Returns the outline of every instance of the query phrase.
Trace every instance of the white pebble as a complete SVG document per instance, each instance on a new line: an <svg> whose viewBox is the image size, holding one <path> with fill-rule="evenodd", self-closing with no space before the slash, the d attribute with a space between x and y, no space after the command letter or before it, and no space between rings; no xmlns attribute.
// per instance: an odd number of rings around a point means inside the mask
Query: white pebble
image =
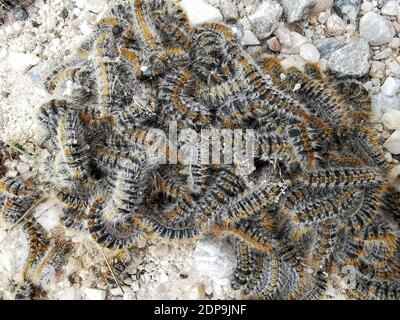
<svg viewBox="0 0 400 320"><path fill-rule="evenodd" d="M363 12L367 12L371 11L374 7L374 4L370 2L366 1L361 5L361 9Z"/></svg>
<svg viewBox="0 0 400 320"><path fill-rule="evenodd" d="M302 57L307 61L312 63L316 63L318 62L320 58L320 54L316 47L313 44L307 43L303 45L302 45L300 49L300 56Z"/></svg>
<svg viewBox="0 0 400 320"><path fill-rule="evenodd" d="M390 152L395 155L400 154L400 130L395 130L391 135L385 142L383 146Z"/></svg>
<svg viewBox="0 0 400 320"><path fill-rule="evenodd" d="M87 300L104 300L106 296L106 291L93 288L83 288L83 290L84 298Z"/></svg>
<svg viewBox="0 0 400 320"><path fill-rule="evenodd" d="M114 288L110 290L111 295L116 296L122 296L124 294L122 290L118 287L116 288Z"/></svg>
<svg viewBox="0 0 400 320"><path fill-rule="evenodd" d="M370 45L382 45L387 43L391 41L395 35L395 31L393 26L390 21L386 18L376 13L372 12L369 12L360 19L360 26L359 28L360 32L360 36L368 41Z"/></svg>
<svg viewBox="0 0 400 320"><path fill-rule="evenodd" d="M83 35L89 35L92 31L93 30L91 26L85 21L83 21L81 25L80 24L79 28Z"/></svg>
<svg viewBox="0 0 400 320"><path fill-rule="evenodd" d="M382 14L387 15L391 15L395 16L399 14L400 10L400 5L398 1L399 0L394 0L387 2L381 10Z"/></svg>
<svg viewBox="0 0 400 320"><path fill-rule="evenodd" d="M159 278L159 282L161 283L165 283L169 281L169 279L168 275L164 272L160 274Z"/></svg>
<svg viewBox="0 0 400 320"><path fill-rule="evenodd" d="M72 11L74 15L78 17L79 15L80 17L81 11L81 10L77 8L74 8Z"/></svg>
<svg viewBox="0 0 400 320"><path fill-rule="evenodd" d="M29 164L25 162L20 161L18 165L17 164L17 169L20 174L23 175L27 174L29 172L30 168Z"/></svg>
<svg viewBox="0 0 400 320"><path fill-rule="evenodd" d="M346 28L346 24L345 23L338 15L334 14L332 14L328 19L326 25L326 32L327 34L332 36L337 35L341 35L345 32Z"/></svg>
<svg viewBox="0 0 400 320"><path fill-rule="evenodd" d="M40 62L40 58L33 54L29 54L14 52L10 52L8 56L8 62L11 68L15 71L19 72L23 72L27 71L28 68L37 64Z"/></svg>
<svg viewBox="0 0 400 320"><path fill-rule="evenodd" d="M75 0L75 3L78 8L83 9L85 8L85 0Z"/></svg>
<svg viewBox="0 0 400 320"><path fill-rule="evenodd" d="M400 76L400 63L395 61L392 61L388 63L387 68L389 72L395 74L399 74Z"/></svg>
<svg viewBox="0 0 400 320"><path fill-rule="evenodd" d="M219 10L207 4L201 0L182 0L181 4L185 10L188 16L189 21L194 25L198 25L207 22L222 22L223 18Z"/></svg>
<svg viewBox="0 0 400 320"><path fill-rule="evenodd" d="M384 113L381 119L382 122L385 126L386 127L391 130L400 130L400 111L398 110L391 110L385 113Z"/></svg>
<svg viewBox="0 0 400 320"><path fill-rule="evenodd" d="M371 67L369 73L370 76L376 78L381 79L385 77L385 65L383 62L379 61L373 61L371 65Z"/></svg>
<svg viewBox="0 0 400 320"><path fill-rule="evenodd" d="M400 38L396 38L398 37L395 38L387 45L391 48L396 49L400 47Z"/></svg>
<svg viewBox="0 0 400 320"><path fill-rule="evenodd" d="M330 15L330 11L325 11L320 13L319 12L318 18L318 22L322 24L324 24L328 19Z"/></svg>
<svg viewBox="0 0 400 320"><path fill-rule="evenodd" d="M388 77L384 83L381 88L382 93L388 96L393 96L397 94L399 92L400 88L400 80L396 79L392 77Z"/></svg>
<svg viewBox="0 0 400 320"><path fill-rule="evenodd" d="M50 231L57 226L60 222L59 218L59 214L60 208L57 201L52 200L39 204L35 209L34 216L39 224L47 231Z"/></svg>
<svg viewBox="0 0 400 320"><path fill-rule="evenodd" d="M260 42L253 32L249 30L245 30L244 33L242 40L242 45L247 46L256 45L260 45Z"/></svg>

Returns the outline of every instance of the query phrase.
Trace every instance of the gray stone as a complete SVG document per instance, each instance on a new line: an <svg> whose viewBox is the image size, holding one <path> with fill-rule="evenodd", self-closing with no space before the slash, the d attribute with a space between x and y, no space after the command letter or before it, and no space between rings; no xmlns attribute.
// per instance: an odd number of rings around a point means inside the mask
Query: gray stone
<svg viewBox="0 0 400 320"><path fill-rule="evenodd" d="M395 32L394 28L389 20L382 16L373 12L367 12L360 20L360 36L368 41L372 45L377 46L385 44L390 42L395 36Z"/></svg>
<svg viewBox="0 0 400 320"><path fill-rule="evenodd" d="M20 8L15 12L14 16L15 20L19 21L23 21L27 19L28 19L29 16L27 12L24 8Z"/></svg>
<svg viewBox="0 0 400 320"><path fill-rule="evenodd" d="M237 20L239 16L237 7L233 2L232 0L220 0L220 9L223 16L225 20Z"/></svg>
<svg viewBox="0 0 400 320"><path fill-rule="evenodd" d="M348 20L355 22L360 11L361 4L361 0L335 0L334 3L334 8L335 10L343 19Z"/></svg>
<svg viewBox="0 0 400 320"><path fill-rule="evenodd" d="M284 7L285 15L286 13L287 22L291 23L297 21L301 20L304 16L309 14L311 9L316 5L317 1L315 0L281 0L282 6Z"/></svg>
<svg viewBox="0 0 400 320"><path fill-rule="evenodd" d="M328 62L327 67L329 71L335 74L339 77L361 77L368 73L370 67L369 63L369 59L370 55L368 42L364 40L361 40L356 42L349 44L337 50L330 55Z"/></svg>
<svg viewBox="0 0 400 320"><path fill-rule="evenodd" d="M249 18L251 24L252 30L257 37L257 38L261 40L266 38L271 35L276 28L279 20L282 16L283 10L281 6L277 1L271 0L265 0L261 5L254 14L252 14Z"/></svg>
<svg viewBox="0 0 400 320"><path fill-rule="evenodd" d="M316 43L316 47L318 50L322 58L329 58L330 55L335 51L344 46L345 46L345 43L335 38L328 38L320 40Z"/></svg>

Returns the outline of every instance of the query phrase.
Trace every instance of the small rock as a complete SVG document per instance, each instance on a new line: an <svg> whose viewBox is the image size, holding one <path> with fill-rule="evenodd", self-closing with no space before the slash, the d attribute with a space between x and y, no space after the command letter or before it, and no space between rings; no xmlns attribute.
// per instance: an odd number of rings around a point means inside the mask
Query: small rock
<svg viewBox="0 0 400 320"><path fill-rule="evenodd" d="M132 283L131 288L134 292L136 292L140 290L139 283L136 281Z"/></svg>
<svg viewBox="0 0 400 320"><path fill-rule="evenodd" d="M244 29L242 25L240 24L236 24L238 25L232 25L230 26L233 34L235 38L238 43L241 43L242 40L244 35Z"/></svg>
<svg viewBox="0 0 400 320"><path fill-rule="evenodd" d="M318 65L322 73L323 71L325 74L327 67L327 60L325 58L321 58L319 61Z"/></svg>
<svg viewBox="0 0 400 320"><path fill-rule="evenodd" d="M369 63L369 59L370 55L368 42L364 40L360 40L351 44L349 44L337 50L330 55L328 62L327 67L331 72L336 74L339 77L361 77L368 73L370 67Z"/></svg>
<svg viewBox="0 0 400 320"><path fill-rule="evenodd" d="M334 8L337 13L344 19L346 20L350 20L351 22L355 22L360 11L361 1L362 0L335 0L334 3Z"/></svg>
<svg viewBox="0 0 400 320"><path fill-rule="evenodd" d="M249 17L250 22L252 27L252 30L257 37L257 38L261 40L266 38L271 35L276 28L279 20L282 16L283 10L280 4L273 0L265 0L262 4L256 11L256 12Z"/></svg>
<svg viewBox="0 0 400 320"><path fill-rule="evenodd" d="M393 0L388 2L382 7L381 11L383 15L390 15L397 16L400 12L400 5L398 1L398 0L395 1Z"/></svg>
<svg viewBox="0 0 400 320"><path fill-rule="evenodd" d="M377 94L372 96L371 101L372 114L372 118L371 121L373 122L377 122L381 117L384 112L387 112L391 110L399 110L400 112L400 97L399 95L393 96L392 97L384 95L384 94L380 92Z"/></svg>
<svg viewBox="0 0 400 320"><path fill-rule="evenodd" d="M383 145L388 151L395 155L400 154L400 130L395 130L391 135L385 142Z"/></svg>
<svg viewBox="0 0 400 320"><path fill-rule="evenodd" d="M27 12L24 8L20 8L15 12L14 16L15 20L20 21L25 21L29 16Z"/></svg>
<svg viewBox="0 0 400 320"><path fill-rule="evenodd" d="M385 126L387 128L390 130L400 130L400 111L398 110L391 110L391 111L384 113L381 119L382 122Z"/></svg>
<svg viewBox="0 0 400 320"><path fill-rule="evenodd" d="M387 69L390 73L391 74L396 75L400 75L400 63L395 61L392 61L387 64Z"/></svg>
<svg viewBox="0 0 400 320"><path fill-rule="evenodd" d="M393 49L397 49L400 48L400 38L397 38L397 37L393 39L388 45L389 47Z"/></svg>
<svg viewBox="0 0 400 320"><path fill-rule="evenodd" d="M249 30L245 30L244 33L242 40L242 45L245 46L249 46L260 45L260 42L256 36L253 32Z"/></svg>
<svg viewBox="0 0 400 320"><path fill-rule="evenodd" d="M281 0L282 5L284 9L287 20L287 22L292 23L301 20L304 16L309 14L311 9L316 5L316 0Z"/></svg>
<svg viewBox="0 0 400 320"><path fill-rule="evenodd" d="M114 288L110 290L111 295L116 296L121 296L123 295L123 291L118 287L116 288Z"/></svg>
<svg viewBox="0 0 400 320"><path fill-rule="evenodd" d="M16 177L18 175L18 171L16 170L9 170L11 171L7 171L6 176L9 177Z"/></svg>
<svg viewBox="0 0 400 320"><path fill-rule="evenodd" d="M346 30L346 25L344 21L337 15L336 14L332 14L328 19L326 25L326 34L331 36L342 35Z"/></svg>
<svg viewBox="0 0 400 320"><path fill-rule="evenodd" d="M318 16L318 22L322 24L325 24L330 16L330 11L323 11L325 12L321 12Z"/></svg>
<svg viewBox="0 0 400 320"><path fill-rule="evenodd" d="M377 7L381 9L389 0L375 0L374 2L377 6Z"/></svg>
<svg viewBox="0 0 400 320"><path fill-rule="evenodd" d="M382 93L388 96L393 96L397 94L400 90L400 80L396 79L392 77L388 77L384 83L381 88Z"/></svg>
<svg viewBox="0 0 400 320"><path fill-rule="evenodd" d="M308 39L300 34L296 32L291 31L287 29L282 26L279 26L275 32L275 34L279 40L282 46L282 52L287 53L294 54L298 54L301 46L309 41L308 40Z"/></svg>
<svg viewBox="0 0 400 320"><path fill-rule="evenodd" d="M7 159L6 161L5 159L4 166L8 171L13 170L18 166L19 161L16 159L10 160L12 159Z"/></svg>
<svg viewBox="0 0 400 320"><path fill-rule="evenodd" d="M87 35L86 36L92 33L93 29L87 21L83 21L80 25L79 28L83 35Z"/></svg>
<svg viewBox="0 0 400 320"><path fill-rule="evenodd" d="M385 158L389 163L393 161L393 158L391 153L390 152L386 152L384 156L385 156Z"/></svg>
<svg viewBox="0 0 400 320"><path fill-rule="evenodd" d="M389 56L391 52L391 49L387 48L387 49L377 52L373 57L374 60L380 60L387 59Z"/></svg>
<svg viewBox="0 0 400 320"><path fill-rule="evenodd" d="M53 229L60 223L59 214L60 208L58 202L53 200L50 200L43 203L40 203L35 209L34 216L39 224L47 231L49 232Z"/></svg>
<svg viewBox="0 0 400 320"><path fill-rule="evenodd" d="M400 22L394 21L393 20L393 25L395 29L396 33L400 34Z"/></svg>
<svg viewBox="0 0 400 320"><path fill-rule="evenodd" d="M136 242L136 244L137 248L141 249L145 247L147 243L147 240L144 238L140 239L139 238Z"/></svg>
<svg viewBox="0 0 400 320"><path fill-rule="evenodd" d="M238 14L238 10L236 6L233 2L232 0L220 0L220 9L223 16L225 20L237 20L239 16Z"/></svg>
<svg viewBox="0 0 400 320"><path fill-rule="evenodd" d="M277 37L273 37L269 39L268 38L267 42L269 49L274 52L278 52L281 48L281 45Z"/></svg>
<svg viewBox="0 0 400 320"><path fill-rule="evenodd" d="M188 18L192 25L198 25L207 22L222 22L223 18L221 12L217 9L211 5L207 4L202 0L182 0L181 5L185 10L188 16Z"/></svg>
<svg viewBox="0 0 400 320"><path fill-rule="evenodd" d="M338 49L346 45L346 44L339 40L335 38L325 38L327 39L323 39L316 43L316 47L323 58L329 58L330 55Z"/></svg>
<svg viewBox="0 0 400 320"><path fill-rule="evenodd" d="M64 300L80 300L81 296L80 290L77 288L73 286L72 286L61 291L57 297L57 299Z"/></svg>
<svg viewBox="0 0 400 320"><path fill-rule="evenodd" d="M376 78L381 79L385 77L385 65L383 62L379 61L373 61L371 65L371 67L369 73L370 76Z"/></svg>
<svg viewBox="0 0 400 320"><path fill-rule="evenodd" d="M367 12L371 11L372 9L373 11L374 5L374 4L370 2L366 1L361 5L361 10L366 13Z"/></svg>
<svg viewBox="0 0 400 320"><path fill-rule="evenodd" d="M84 298L87 300L105 300L106 295L106 291L98 289L92 288L83 288L83 290Z"/></svg>
<svg viewBox="0 0 400 320"><path fill-rule="evenodd" d="M21 72L25 72L31 67L39 63L40 62L40 58L33 54L28 54L16 52L10 52L8 56L8 62L10 66L14 71Z"/></svg>
<svg viewBox="0 0 400 320"><path fill-rule="evenodd" d="M205 286L205 294L209 296L213 293L213 288L212 286L208 284L209 285Z"/></svg>
<svg viewBox="0 0 400 320"><path fill-rule="evenodd" d="M313 44L307 43L300 47L300 56L304 58L307 61L312 63L316 63L318 62L320 58L320 54L316 47Z"/></svg>
<svg viewBox="0 0 400 320"><path fill-rule="evenodd" d="M395 31L390 21L384 17L373 12L367 12L360 20L360 26L359 28L360 32L360 36L368 41L372 45L380 45L385 44L391 41L395 35Z"/></svg>
<svg viewBox="0 0 400 320"><path fill-rule="evenodd" d="M169 279L168 275L164 272L160 274L159 278L159 282L161 283L165 283L169 281Z"/></svg>
<svg viewBox="0 0 400 320"><path fill-rule="evenodd" d="M390 171L388 177L390 179L388 179L391 183L396 182L394 181L400 178L400 165L398 165L396 166L392 169Z"/></svg>
<svg viewBox="0 0 400 320"><path fill-rule="evenodd" d="M30 170L30 165L28 163L21 161L20 161L16 169L17 169L21 176L22 175L26 175Z"/></svg>

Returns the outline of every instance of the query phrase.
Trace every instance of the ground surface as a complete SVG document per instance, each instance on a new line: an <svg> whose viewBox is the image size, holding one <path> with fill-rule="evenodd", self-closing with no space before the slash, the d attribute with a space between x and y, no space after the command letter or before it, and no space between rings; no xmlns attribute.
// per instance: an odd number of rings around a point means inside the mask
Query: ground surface
<svg viewBox="0 0 400 320"><path fill-rule="evenodd" d="M400 151L400 5L398 1L350 1L314 0L307 1L239 0L199 0L182 0L192 22L215 21L229 23L239 39L251 54L266 53L278 55L287 66L292 65L300 67L306 62L318 63L323 70L334 72L337 77L358 77L370 92L376 129L388 157L396 165L392 172L393 178L400 173L398 158ZM105 256L111 261L114 254L107 252L102 252L89 236L77 232L67 231L59 225L57 203L49 202L38 207L35 213L40 223L54 236L62 234L77 243L76 250L61 273L44 288L48 290L48 299L171 299L206 298L215 299L238 298L238 294L229 288L229 278L235 263L229 243L204 239L197 244L184 244L180 245L155 242L143 243L135 250L120 288L111 289L97 276L107 271ZM8 174L28 176L35 170L35 157L39 151L35 147L35 110L50 97L40 84L45 70L61 62L78 43L88 34L107 6L107 0L38 0L27 8L28 18L22 21L15 20L13 11L7 15L0 27L0 139L21 146L29 155L22 156L20 161L7 162ZM22 230L17 227L11 233L7 233L8 224L0 223L0 298L12 299L16 287L20 281L20 272L27 254L28 245ZM327 298L341 298L340 291L330 289ZM340 287L334 278L330 287ZM355 9L347 14L342 12L349 9ZM346 51L346 45L353 47Z"/></svg>

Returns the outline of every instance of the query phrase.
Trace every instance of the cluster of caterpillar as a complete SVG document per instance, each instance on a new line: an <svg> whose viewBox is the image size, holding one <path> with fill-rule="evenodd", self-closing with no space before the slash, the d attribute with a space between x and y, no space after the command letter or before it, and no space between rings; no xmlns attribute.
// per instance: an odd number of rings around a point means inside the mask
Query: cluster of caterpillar
<svg viewBox="0 0 400 320"><path fill-rule="evenodd" d="M370 111L368 95L360 83L350 80L337 81L322 74L314 65L307 65L304 72L293 68L285 70L276 58L267 56L256 61L239 46L229 28L221 24L207 23L192 27L178 2L173 0L128 0L119 2L109 9L109 16L100 20L92 34L80 46L73 57L51 72L44 82L49 93L63 92L67 81L72 82L72 94L64 100L53 100L41 107L39 113L39 146L48 150L43 172L35 187L21 188L4 178L1 185L4 193L17 189L14 202L2 201L7 217L21 217L32 205L24 197L39 198L43 193L55 195L63 205L62 219L67 227L87 230L99 244L108 248L129 250L140 238L154 237L185 241L209 234L228 238L236 245L238 265L233 278L233 286L244 294L267 299L318 299L324 295L330 273L349 266L354 268L355 287L348 289L349 296L357 298L399 298L399 195L385 180L390 167L367 122ZM247 176L241 175L239 164L165 163L149 160L146 155L151 145L145 138L152 128L166 131L171 121L175 121L179 130L190 129L198 133L203 129L254 130L254 170ZM167 141L164 153L169 158L171 141Z"/></svg>

